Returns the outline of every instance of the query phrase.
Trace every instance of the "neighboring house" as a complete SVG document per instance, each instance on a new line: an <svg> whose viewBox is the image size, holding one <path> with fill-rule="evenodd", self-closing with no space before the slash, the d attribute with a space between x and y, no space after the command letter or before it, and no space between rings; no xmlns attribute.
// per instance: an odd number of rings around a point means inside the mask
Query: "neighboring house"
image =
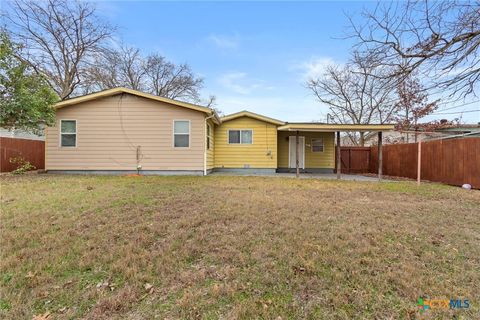
<svg viewBox="0 0 480 320"><path fill-rule="evenodd" d="M415 143L415 134L417 137L417 142L420 138L423 141L442 138L456 137L464 135L465 138L469 138L480 137L480 124L460 124L456 125L450 125L433 129L433 130L426 132L418 131L416 134L412 128L410 132L394 131L387 132L384 136L384 142L390 144L411 143ZM371 146L377 143L376 136L372 139L366 139L365 146ZM348 137L343 137L342 141L342 145L353 145Z"/></svg>
<svg viewBox="0 0 480 320"><path fill-rule="evenodd" d="M271 172L295 170L297 151L300 170L310 172L333 172L335 165L335 132L346 131L387 131L393 129L393 125L343 125L308 123L288 123L247 111L243 111L220 118L212 109L123 88L117 88L63 101L56 105L56 126L46 128L46 171L74 173L76 172L115 173L140 172L144 174L206 174L213 171Z"/></svg>
<svg viewBox="0 0 480 320"><path fill-rule="evenodd" d="M11 130L4 128L0 128L0 137L13 138L23 139L34 140L38 140L42 141L46 139L43 135L39 135L21 130L16 129L12 130Z"/></svg>
<svg viewBox="0 0 480 320"><path fill-rule="evenodd" d="M440 128L434 131L438 132L451 135L464 135L467 137L480 137L480 123L476 123L478 124L461 124L444 128Z"/></svg>

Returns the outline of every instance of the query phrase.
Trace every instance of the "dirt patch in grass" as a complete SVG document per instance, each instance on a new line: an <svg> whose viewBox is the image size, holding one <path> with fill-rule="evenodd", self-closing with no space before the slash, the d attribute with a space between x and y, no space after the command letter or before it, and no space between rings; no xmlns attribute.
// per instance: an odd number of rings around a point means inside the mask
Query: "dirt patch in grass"
<svg viewBox="0 0 480 320"><path fill-rule="evenodd" d="M480 227L479 220L480 192L435 184L425 184L419 187L411 182L378 183L251 177L113 177L40 175L24 177L1 177L1 275L0 317L8 319L30 318L48 312L56 319L84 318L88 319L191 318L265 319L308 318L379 318L383 319L440 317L480 318ZM463 298L472 301L468 310L429 310L430 314L421 314L415 304L420 296L434 298Z"/></svg>

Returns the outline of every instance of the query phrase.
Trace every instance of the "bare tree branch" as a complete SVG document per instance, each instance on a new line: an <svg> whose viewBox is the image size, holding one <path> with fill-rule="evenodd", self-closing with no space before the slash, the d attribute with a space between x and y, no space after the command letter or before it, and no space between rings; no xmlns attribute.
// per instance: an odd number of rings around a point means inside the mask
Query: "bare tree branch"
<svg viewBox="0 0 480 320"><path fill-rule="evenodd" d="M103 46L104 41L110 37L113 29L109 24L102 21L96 16L94 7L87 2L81 1L56 0L38 1L25 1L15 0L12 4L12 9L7 18L7 26L14 41L22 45L20 58L31 66L36 72L45 76L51 86L63 100L71 96L80 84L87 62L93 54L97 52Z"/></svg>
<svg viewBox="0 0 480 320"><path fill-rule="evenodd" d="M420 124L419 120L437 110L438 106L439 100L429 102L428 95L423 89L418 79L412 76L405 79L405 80L398 84L396 91L399 98L396 104L396 112L394 118L397 123L397 129L406 130L419 130L420 126L424 126L427 124ZM409 142L409 136L407 132L407 142ZM415 143L417 138L415 134Z"/></svg>
<svg viewBox="0 0 480 320"><path fill-rule="evenodd" d="M325 74L317 79L311 79L307 82L307 86L313 93L319 101L329 106L329 111L334 122L344 124L351 123L356 124L385 123L392 120L396 108L392 98L395 88L390 86L389 82L383 79L383 75L388 71L383 67L373 66L367 61L354 54L352 61L348 64L344 66L331 66L327 67ZM359 135L349 134L350 138L355 145L364 145L365 139L368 134L360 133Z"/></svg>
<svg viewBox="0 0 480 320"><path fill-rule="evenodd" d="M145 70L147 83L150 91L154 94L174 99L186 99L194 101L199 101L199 91L203 85L203 79L196 77L193 73L188 65L184 64L178 66L172 63L167 61L161 56L157 54L152 54L147 57Z"/></svg>
<svg viewBox="0 0 480 320"><path fill-rule="evenodd" d="M158 54L152 54L144 58L138 49L126 46L122 46L119 50L105 50L97 55L96 61L88 70L84 83L86 92L102 90L117 87L124 87L147 92L172 99L178 99L196 102L200 102L200 91L203 85L203 79L196 77L187 64L177 65L168 61L162 56Z"/></svg>
<svg viewBox="0 0 480 320"><path fill-rule="evenodd" d="M434 86L448 90L451 96L465 96L478 93L480 76L480 1L424 1L410 0L406 2L379 3L373 12L363 12L363 23L355 23L350 17L351 27L351 36L358 41L354 48L380 65L394 67L393 72L388 76L391 81L401 82L410 75L415 72L432 81Z"/></svg>

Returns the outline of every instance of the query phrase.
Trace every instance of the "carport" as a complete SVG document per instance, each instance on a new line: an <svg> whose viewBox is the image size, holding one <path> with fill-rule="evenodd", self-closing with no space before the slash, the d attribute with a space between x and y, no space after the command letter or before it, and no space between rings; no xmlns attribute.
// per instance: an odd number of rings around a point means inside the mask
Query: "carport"
<svg viewBox="0 0 480 320"><path fill-rule="evenodd" d="M382 133L386 131L390 131L394 129L394 124L332 124L310 123L288 123L277 128L278 131L286 131L295 133L295 162L296 176L300 177L300 149L301 133L327 132L336 134L336 166L335 164L337 180L342 178L341 167L341 152L340 148L341 144L341 132L373 132L377 133L378 145L378 179L382 180Z"/></svg>

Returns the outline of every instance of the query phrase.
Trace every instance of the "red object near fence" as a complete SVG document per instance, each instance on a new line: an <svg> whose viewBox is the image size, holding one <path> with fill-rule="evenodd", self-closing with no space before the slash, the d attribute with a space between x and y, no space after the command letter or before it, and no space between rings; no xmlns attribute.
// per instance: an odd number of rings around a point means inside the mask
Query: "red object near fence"
<svg viewBox="0 0 480 320"><path fill-rule="evenodd" d="M10 162L10 158L20 157L29 162L37 169L45 169L45 142L43 141L16 138L0 137L0 149L1 153L0 158L0 172L10 172L14 170L18 167L18 164L14 164Z"/></svg>

